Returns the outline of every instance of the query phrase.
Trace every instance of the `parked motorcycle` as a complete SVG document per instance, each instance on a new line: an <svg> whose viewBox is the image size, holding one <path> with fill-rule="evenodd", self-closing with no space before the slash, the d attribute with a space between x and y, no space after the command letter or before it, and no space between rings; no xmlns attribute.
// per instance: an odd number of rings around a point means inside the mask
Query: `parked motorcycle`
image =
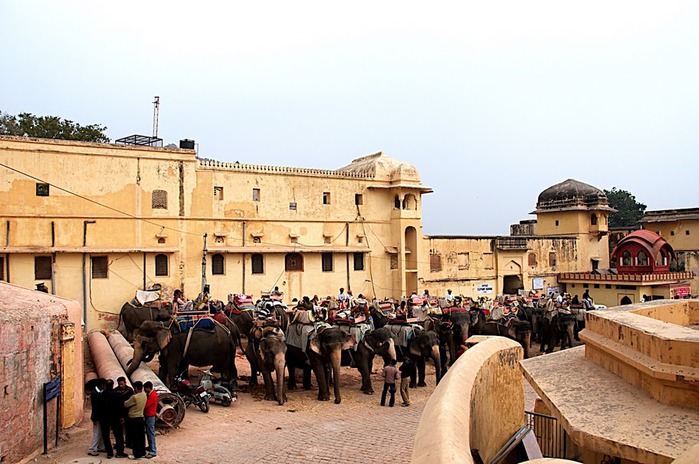
<svg viewBox="0 0 699 464"><path fill-rule="evenodd" d="M226 407L230 406L233 402L237 400L237 393L233 392L228 388L222 384L222 379L214 377L210 370L199 370L202 374L200 384L211 396L211 400L214 402L219 403Z"/></svg>
<svg viewBox="0 0 699 464"><path fill-rule="evenodd" d="M193 384L187 379L183 378L184 373L176 375L175 380L175 386L174 393L178 394L183 399L186 408L191 404L193 404L200 408L201 412L208 413L209 409L209 403L211 396L204 386L200 384Z"/></svg>

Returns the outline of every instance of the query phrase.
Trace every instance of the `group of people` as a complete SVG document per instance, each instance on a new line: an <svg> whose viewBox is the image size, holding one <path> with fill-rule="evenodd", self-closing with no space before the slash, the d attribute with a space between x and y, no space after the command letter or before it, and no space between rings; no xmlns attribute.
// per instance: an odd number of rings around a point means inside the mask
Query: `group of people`
<svg viewBox="0 0 699 464"><path fill-rule="evenodd" d="M112 379L99 378L93 382L94 386L90 396L92 409L91 418L93 425L93 436L88 451L88 455L98 456L100 452L105 452L108 460L114 457L131 459L150 458L155 457L157 453L155 434L155 427L158 398L157 392L153 388L153 384L149 381L144 383L137 381L133 383L133 388L129 387L125 377L118 377L116 388ZM130 448L133 452L127 456L124 448ZM116 445L112 446L112 434Z"/></svg>
<svg viewBox="0 0 699 464"><path fill-rule="evenodd" d="M382 375L384 382L380 405L385 407L387 395L390 392L389 407L393 407L395 403L396 383L400 379L400 393L403 407L410 406L409 389L410 378L415 376L415 366L413 362L410 358L406 358L399 368L395 367L397 363L395 359L390 360L382 369Z"/></svg>

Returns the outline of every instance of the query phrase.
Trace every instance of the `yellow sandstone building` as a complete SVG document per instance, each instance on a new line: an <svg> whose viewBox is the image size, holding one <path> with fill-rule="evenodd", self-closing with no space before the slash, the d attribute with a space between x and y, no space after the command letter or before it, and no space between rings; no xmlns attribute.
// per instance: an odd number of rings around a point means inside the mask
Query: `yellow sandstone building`
<svg viewBox="0 0 699 464"><path fill-rule="evenodd" d="M193 149L91 143L2 136L0 146L0 279L31 289L43 282L51 293L80 302L88 329L114 323L123 303L133 297L136 290L159 283L171 289L180 287L191 300L201 291L204 276L214 298L224 300L229 293L250 293L256 298L278 286L288 301L307 295L336 295L340 286L371 298L398 297L426 289L441 296L448 290L477 298L532 289L539 293L566 289L559 282L560 273L586 272L609 267L607 220L610 209L603 191L571 179L551 187L540 194L534 213L537 219L512 226L510 236L422 236L422 195L433 191L422 184L416 167L380 153L359 158L336 170L325 170L222 162L198 158Z"/></svg>

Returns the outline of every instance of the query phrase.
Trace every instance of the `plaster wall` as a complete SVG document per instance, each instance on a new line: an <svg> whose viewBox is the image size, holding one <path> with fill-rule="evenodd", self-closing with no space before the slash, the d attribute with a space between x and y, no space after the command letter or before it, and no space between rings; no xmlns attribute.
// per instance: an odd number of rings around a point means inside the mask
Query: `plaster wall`
<svg viewBox="0 0 699 464"><path fill-rule="evenodd" d="M0 462L17 462L33 453L43 445L43 384L60 375L62 384L60 427L65 428L73 425L83 417L83 371L82 340L80 328L80 308L77 303L0 282L0 387L3 396L0 402ZM49 437L56 431L55 411L57 401L53 399L48 406Z"/></svg>
<svg viewBox="0 0 699 464"><path fill-rule="evenodd" d="M523 349L515 342L501 337L491 337L476 345L459 358L442 380L431 396L423 412L415 437L411 463L474 463L470 450L476 449L484 462L488 462L494 455L524 424L524 410L523 379L517 363L523 358Z"/></svg>
<svg viewBox="0 0 699 464"><path fill-rule="evenodd" d="M694 251L699 250L699 220L693 219L694 220L669 221L665 222L649 223L645 224L645 228L659 234L672 246L675 251Z"/></svg>

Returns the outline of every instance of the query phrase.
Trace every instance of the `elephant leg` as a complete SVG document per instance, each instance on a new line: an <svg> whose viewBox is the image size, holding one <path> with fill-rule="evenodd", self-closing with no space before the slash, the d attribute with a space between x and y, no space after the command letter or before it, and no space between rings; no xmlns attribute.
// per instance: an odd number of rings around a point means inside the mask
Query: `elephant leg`
<svg viewBox="0 0 699 464"><path fill-rule="evenodd" d="M306 390L310 390L312 389L311 378L311 373L312 369L308 366L304 366L303 369L303 389Z"/></svg>
<svg viewBox="0 0 699 464"><path fill-rule="evenodd" d="M297 386L296 387L295 365L287 359L288 380L287 383L287 389L290 390L296 390Z"/></svg>
<svg viewBox="0 0 699 464"><path fill-rule="evenodd" d="M448 363L447 351L444 346L441 346L439 350L440 354L441 370L441 376L445 376L448 369L447 365Z"/></svg>
<svg viewBox="0 0 699 464"><path fill-rule="evenodd" d="M257 357L253 351L252 342L251 344L249 339L247 345L245 352L245 355L250 365L250 378L249 385L258 385L257 372L259 371Z"/></svg>
<svg viewBox="0 0 699 464"><path fill-rule="evenodd" d="M417 356L415 360L418 374L418 378L417 387L426 387L425 378L425 358L422 356Z"/></svg>
<svg viewBox="0 0 699 464"><path fill-rule="evenodd" d="M362 378L362 382L361 391L367 394L374 394L370 376L371 372L371 368L373 361L373 355L371 356L364 356L358 357L357 367L360 373Z"/></svg>
<svg viewBox="0 0 699 464"><path fill-rule="evenodd" d="M318 395L318 401L329 401L329 395L328 380L326 376L326 369L321 360L316 356L311 355L314 359L311 361L318 385L319 392Z"/></svg>
<svg viewBox="0 0 699 464"><path fill-rule="evenodd" d="M573 347L574 331L574 325L576 324L572 323L574 324L568 324L567 327L567 335L568 347L571 348Z"/></svg>
<svg viewBox="0 0 699 464"><path fill-rule="evenodd" d="M330 358L334 383L334 388L335 404L341 404L340 372L341 358L341 349L338 349L332 352Z"/></svg>
<svg viewBox="0 0 699 464"><path fill-rule="evenodd" d="M274 388L274 384L270 371L264 367L261 367L261 372L263 377L265 389L265 394L264 399L270 401L276 400L275 392Z"/></svg>

